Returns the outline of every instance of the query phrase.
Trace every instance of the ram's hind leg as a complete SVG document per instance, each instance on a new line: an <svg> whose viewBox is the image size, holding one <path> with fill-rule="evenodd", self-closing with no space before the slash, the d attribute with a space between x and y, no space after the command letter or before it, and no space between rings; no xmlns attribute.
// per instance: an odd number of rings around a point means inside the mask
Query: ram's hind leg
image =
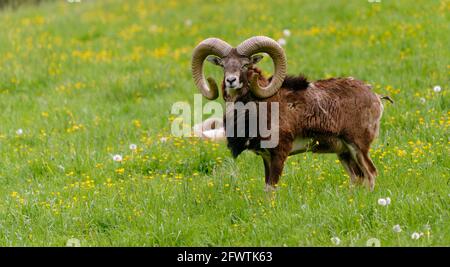
<svg viewBox="0 0 450 267"><path fill-rule="evenodd" d="M350 178L351 184L362 184L364 180L364 174L349 152L345 152L337 155L341 163L348 174Z"/></svg>
<svg viewBox="0 0 450 267"><path fill-rule="evenodd" d="M366 162L369 168L369 169L373 176L377 176L378 174L377 170L375 166L368 153L369 152L363 152L363 155L364 159Z"/></svg>
<svg viewBox="0 0 450 267"><path fill-rule="evenodd" d="M366 151L363 152L362 150L355 146L351 146L353 147L353 151L352 155L360 168L363 172L366 179L367 185L370 191L373 191L375 184L376 170L372 162L368 156L368 152Z"/></svg>
<svg viewBox="0 0 450 267"><path fill-rule="evenodd" d="M369 156L368 151L361 151L361 153L360 153L364 162L365 163L370 174L368 182L368 183L369 188L372 192L375 186L375 182L377 174L377 170L374 164Z"/></svg>

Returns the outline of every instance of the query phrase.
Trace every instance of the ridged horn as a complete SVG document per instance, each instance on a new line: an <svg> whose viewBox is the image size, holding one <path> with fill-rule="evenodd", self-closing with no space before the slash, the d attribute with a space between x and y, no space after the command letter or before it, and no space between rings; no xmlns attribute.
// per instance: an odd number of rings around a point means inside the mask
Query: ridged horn
<svg viewBox="0 0 450 267"><path fill-rule="evenodd" d="M217 56L221 58L225 57L230 52L232 48L229 44L222 40L217 38L208 38L198 44L195 48L193 52L191 64L192 73L194 81L197 87L205 98L212 100L216 99L218 96L218 89L217 84L214 79L210 77L206 80L203 72L203 63L207 56L212 55Z"/></svg>
<svg viewBox="0 0 450 267"><path fill-rule="evenodd" d="M253 75L250 80L250 89L257 97L262 98L267 98L272 96L278 91L282 84L286 76L286 70L287 66L285 53L282 47L274 40L268 37L262 36L256 36L248 39L243 42L236 48L238 53L244 56L250 57L254 54L259 53L266 53L272 58L274 65L274 74L272 79L269 85L265 87L261 87L258 83L258 74Z"/></svg>

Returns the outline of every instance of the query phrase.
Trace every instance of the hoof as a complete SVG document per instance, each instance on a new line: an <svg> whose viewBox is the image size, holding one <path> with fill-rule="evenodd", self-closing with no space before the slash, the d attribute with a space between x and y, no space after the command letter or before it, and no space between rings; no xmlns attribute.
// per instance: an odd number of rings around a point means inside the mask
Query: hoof
<svg viewBox="0 0 450 267"><path fill-rule="evenodd" d="M365 181L364 179L364 184L367 189L371 192L375 191L374 190L375 185L374 181L370 181L366 179Z"/></svg>
<svg viewBox="0 0 450 267"><path fill-rule="evenodd" d="M272 185L266 184L264 190L266 192L273 192L277 190L277 189L276 187Z"/></svg>

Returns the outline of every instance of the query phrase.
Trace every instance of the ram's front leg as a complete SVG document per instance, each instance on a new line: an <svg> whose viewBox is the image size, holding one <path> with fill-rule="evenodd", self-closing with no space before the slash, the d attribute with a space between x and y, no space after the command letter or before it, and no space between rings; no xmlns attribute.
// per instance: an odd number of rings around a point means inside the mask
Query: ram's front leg
<svg viewBox="0 0 450 267"><path fill-rule="evenodd" d="M282 174L285 162L290 152L292 147L292 142L287 144L279 145L277 149L271 152L269 168L269 175L268 180L266 176L266 182L265 191L272 191L276 189L277 185Z"/></svg>
<svg viewBox="0 0 450 267"><path fill-rule="evenodd" d="M266 183L265 191L268 192L273 191L273 188L269 188L267 185L270 180L270 155L263 155L262 157L263 159L265 175L265 185Z"/></svg>

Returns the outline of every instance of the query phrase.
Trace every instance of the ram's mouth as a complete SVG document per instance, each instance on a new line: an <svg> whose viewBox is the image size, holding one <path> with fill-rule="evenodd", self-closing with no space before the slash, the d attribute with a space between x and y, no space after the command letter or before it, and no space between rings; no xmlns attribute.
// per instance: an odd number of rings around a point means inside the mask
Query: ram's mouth
<svg viewBox="0 0 450 267"><path fill-rule="evenodd" d="M232 90L238 90L242 88L243 86L243 82L241 82L237 85L231 86L227 86L227 89Z"/></svg>

